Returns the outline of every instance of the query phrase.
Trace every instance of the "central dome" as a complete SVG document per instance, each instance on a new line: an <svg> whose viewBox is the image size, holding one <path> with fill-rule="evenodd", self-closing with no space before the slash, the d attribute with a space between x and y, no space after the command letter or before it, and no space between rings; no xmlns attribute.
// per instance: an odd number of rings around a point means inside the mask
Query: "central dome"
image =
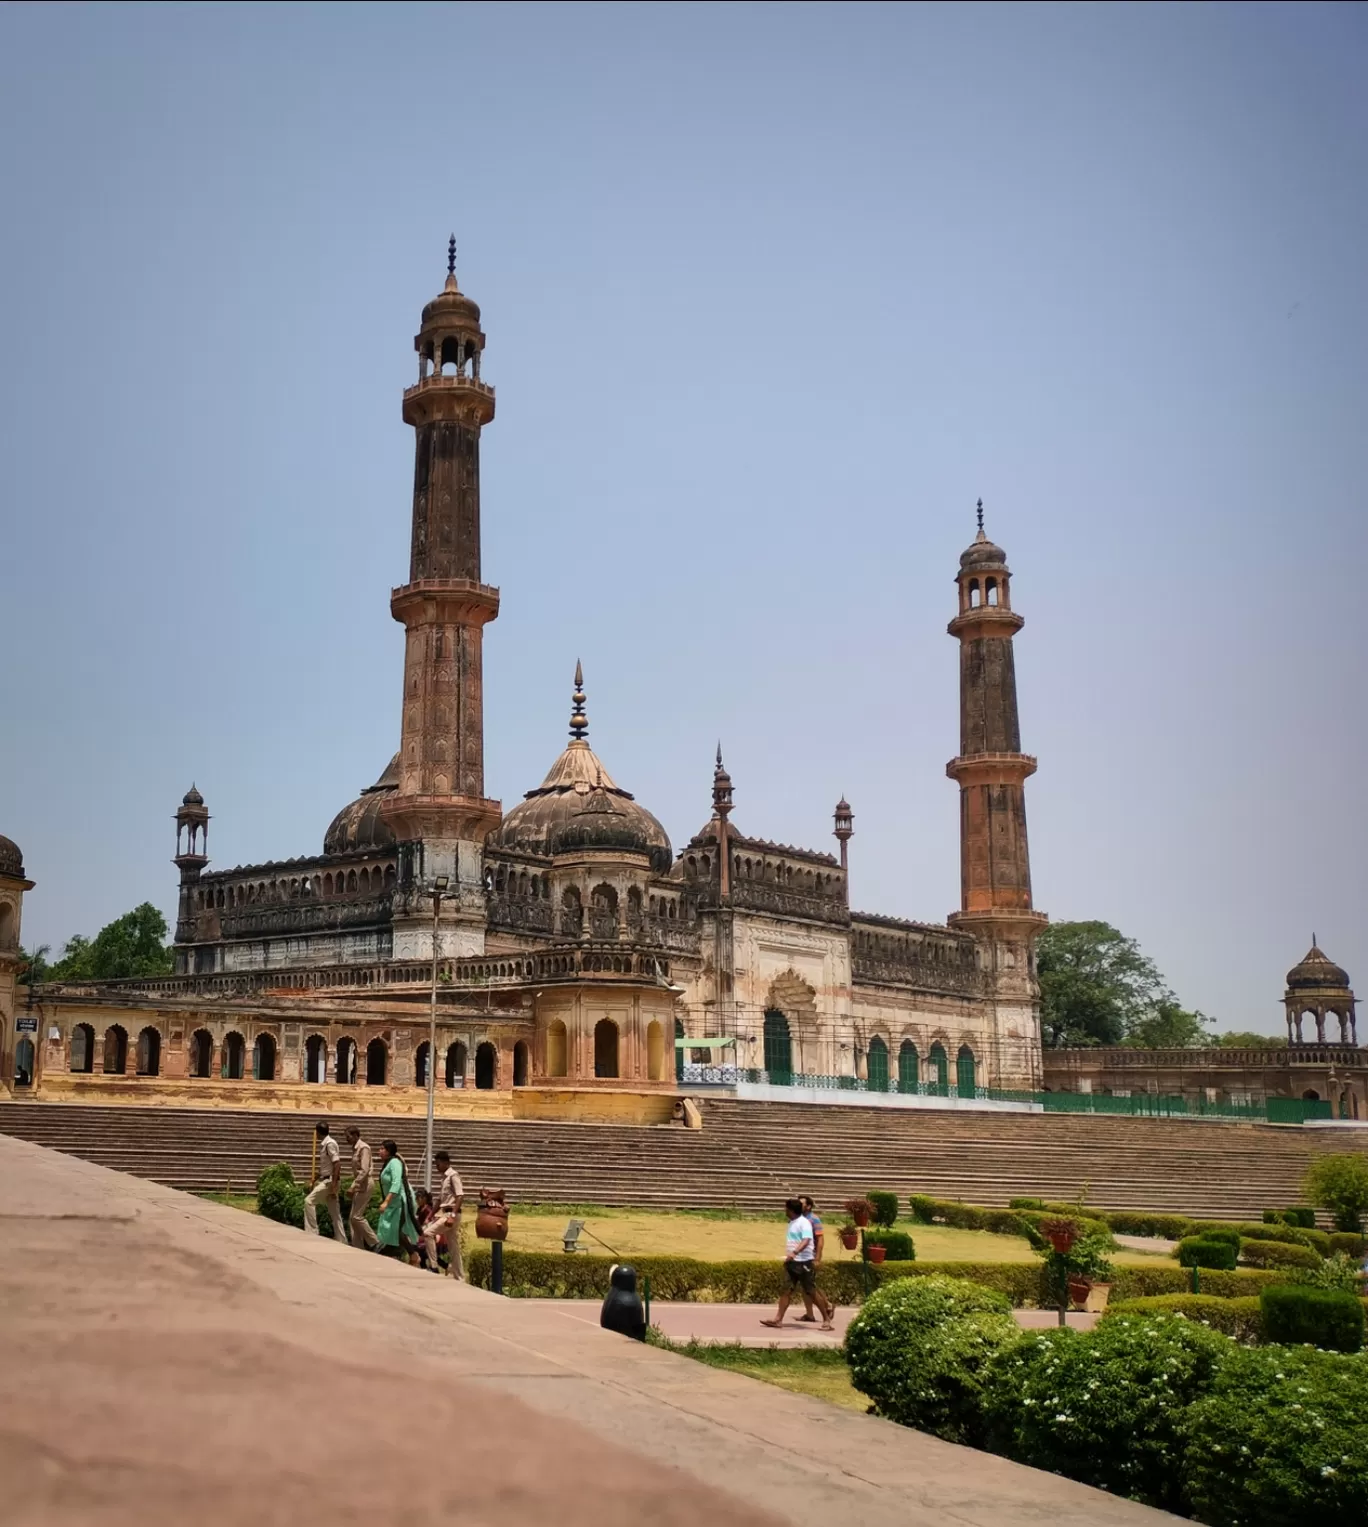
<svg viewBox="0 0 1368 1527"><path fill-rule="evenodd" d="M647 855L656 872L667 872L673 859L670 842L661 822L614 782L586 740L587 720L583 713L582 670L577 667L570 742L554 763L540 787L529 792L486 839L486 847L550 856L585 850L613 850Z"/></svg>
<svg viewBox="0 0 1368 1527"><path fill-rule="evenodd" d="M399 757L396 753L378 780L355 800L336 815L325 834L324 855L338 855L350 852L387 848L395 842L393 831L382 819L380 809L382 801L397 788L399 781Z"/></svg>

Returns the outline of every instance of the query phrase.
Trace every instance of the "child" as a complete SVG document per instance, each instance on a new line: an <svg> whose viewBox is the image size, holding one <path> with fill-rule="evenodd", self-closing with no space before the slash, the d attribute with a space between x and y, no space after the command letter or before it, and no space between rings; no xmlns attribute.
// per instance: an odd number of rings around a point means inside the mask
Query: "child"
<svg viewBox="0 0 1368 1527"><path fill-rule="evenodd" d="M432 1218L434 1210L431 1194L426 1189L417 1189L416 1194L416 1218L418 1234L418 1259L416 1265L428 1268L427 1251L422 1233L425 1225Z"/></svg>

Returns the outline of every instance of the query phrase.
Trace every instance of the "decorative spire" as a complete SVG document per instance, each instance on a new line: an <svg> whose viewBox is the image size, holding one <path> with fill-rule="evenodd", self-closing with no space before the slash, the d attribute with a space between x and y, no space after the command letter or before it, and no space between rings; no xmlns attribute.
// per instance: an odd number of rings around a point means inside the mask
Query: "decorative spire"
<svg viewBox="0 0 1368 1527"><path fill-rule="evenodd" d="M977 519L977 539L982 540L986 539L984 528L984 506L981 496L977 501L976 507Z"/></svg>
<svg viewBox="0 0 1368 1527"><path fill-rule="evenodd" d="M456 258L456 241L454 233L449 237L448 250L448 276L454 277Z"/></svg>
<svg viewBox="0 0 1368 1527"><path fill-rule="evenodd" d="M587 734L588 721L584 709L586 698L583 687L582 665L577 658L575 677L575 688L572 697L573 708L570 723L570 736L576 740L583 740Z"/></svg>
<svg viewBox="0 0 1368 1527"><path fill-rule="evenodd" d="M732 781L723 764L720 740L717 748L713 787L714 814L724 821L732 809L733 801Z"/></svg>

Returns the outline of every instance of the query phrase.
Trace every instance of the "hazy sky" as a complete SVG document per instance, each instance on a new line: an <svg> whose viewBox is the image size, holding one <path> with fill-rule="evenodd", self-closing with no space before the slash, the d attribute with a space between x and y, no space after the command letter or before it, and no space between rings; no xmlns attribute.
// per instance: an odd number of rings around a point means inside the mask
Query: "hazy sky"
<svg viewBox="0 0 1368 1527"><path fill-rule="evenodd" d="M721 736L744 832L828 850L836 798L853 802L852 895L857 908L939 922L958 904L957 796L943 769L958 746L953 577L979 495L1014 573L1023 744L1041 763L1027 790L1037 905L1056 918L1105 918L1140 940L1182 997L1230 1026L1278 1031L1283 975L1316 933L1368 992L1363 599L1368 469L1368 10L1360 6L387 5L9 6L0 11L0 318L0 606L4 638L0 829L21 842L32 879L24 939L59 944L148 898L175 914L174 808L193 779L207 797L216 867L316 852L330 817L378 774L398 743L402 643L387 593L407 576L413 437L399 415L421 305L440 289L453 227L462 285L482 306L499 411L483 446L484 568L504 599L486 644L487 787L509 807L540 780L566 735L574 660L584 659L593 746L682 845L709 815L712 753Z"/></svg>

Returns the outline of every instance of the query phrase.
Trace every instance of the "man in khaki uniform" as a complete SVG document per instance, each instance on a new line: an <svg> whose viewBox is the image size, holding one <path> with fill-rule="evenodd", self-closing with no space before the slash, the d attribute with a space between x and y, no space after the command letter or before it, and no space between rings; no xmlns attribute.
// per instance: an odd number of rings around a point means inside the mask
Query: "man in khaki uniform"
<svg viewBox="0 0 1368 1527"><path fill-rule="evenodd" d="M436 1241L439 1234L445 1238L449 1253L448 1275L463 1280L463 1269L460 1237L463 1196L463 1185L446 1151L438 1151L433 1159L442 1174L436 1211L422 1230L432 1271L439 1271Z"/></svg>
<svg viewBox="0 0 1368 1527"><path fill-rule="evenodd" d="M352 1169L353 1173L349 1225L352 1246L373 1251L378 1247L378 1238L366 1217L373 1186L372 1150L362 1139L358 1127L347 1128L346 1137L352 1152Z"/></svg>
<svg viewBox="0 0 1368 1527"><path fill-rule="evenodd" d="M315 1126L318 1145L318 1157L314 1180L304 1206L304 1228L307 1233L317 1234L319 1230L317 1212L317 1204L322 1201L327 1208L332 1222L334 1238L346 1245L347 1241L339 1199L340 1175L340 1151L337 1141L331 1137L327 1121L321 1121Z"/></svg>

